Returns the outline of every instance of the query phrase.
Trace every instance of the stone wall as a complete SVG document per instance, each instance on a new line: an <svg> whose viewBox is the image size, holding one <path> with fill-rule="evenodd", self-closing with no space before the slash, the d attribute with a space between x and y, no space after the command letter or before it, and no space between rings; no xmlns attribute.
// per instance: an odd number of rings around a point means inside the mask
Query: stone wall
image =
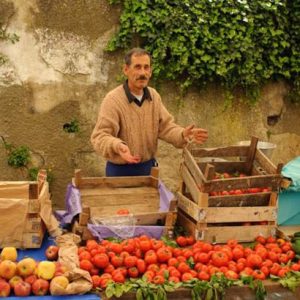
<svg viewBox="0 0 300 300"><path fill-rule="evenodd" d="M3 40L0 44L0 52L8 56L8 61L0 67L0 134L8 142L17 146L26 145L31 149L32 159L32 166L44 166L50 169L55 179L51 186L54 208L64 208L64 200L67 184L70 183L75 169L80 167L85 175L94 176L103 176L105 161L94 153L89 141L90 135L96 120L99 106L105 94L120 82L123 52L107 53L103 50L117 28L121 8L117 6L111 7L106 0L26 0L0 0L0 19L9 32L19 34L20 40L15 45ZM206 146L217 146L233 144L248 139L253 135L277 145L272 153L271 158L275 164L281 162L286 163L300 154L300 107L285 100L288 89L284 83L270 83L263 88L259 104L251 108L237 98L234 106L224 111L224 93L218 86L211 86L204 90L190 89L183 98L178 97L179 91L174 82L165 82L162 86L156 87L162 95L163 101L178 123L184 126L193 123L208 129L210 136ZM158 157L161 173L161 177L169 188L176 190L179 183L179 167L182 151L160 141ZM8 166L6 152L1 142L0 147L0 180L21 180L27 178L26 170L14 169ZM69 123L73 120L79 120L80 133L68 133L63 130L64 125Z"/></svg>

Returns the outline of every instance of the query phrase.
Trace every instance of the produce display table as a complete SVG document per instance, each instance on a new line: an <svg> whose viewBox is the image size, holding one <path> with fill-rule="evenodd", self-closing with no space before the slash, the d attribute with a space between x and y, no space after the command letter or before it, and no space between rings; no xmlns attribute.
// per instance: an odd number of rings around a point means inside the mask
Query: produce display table
<svg viewBox="0 0 300 300"><path fill-rule="evenodd" d="M18 260L20 260L26 257L31 257L35 259L36 260L46 260L45 253L46 248L50 245L54 244L54 240L46 235L44 238L41 248L37 249L18 250ZM70 300L74 299L79 300L99 300L100 298L98 295L94 294L86 294L84 295L75 295L57 296L53 296L49 295L45 296L36 296L22 297L22 299L27 300L25 299L36 300ZM10 300L15 300L20 299L20 297L10 296L7 298Z"/></svg>

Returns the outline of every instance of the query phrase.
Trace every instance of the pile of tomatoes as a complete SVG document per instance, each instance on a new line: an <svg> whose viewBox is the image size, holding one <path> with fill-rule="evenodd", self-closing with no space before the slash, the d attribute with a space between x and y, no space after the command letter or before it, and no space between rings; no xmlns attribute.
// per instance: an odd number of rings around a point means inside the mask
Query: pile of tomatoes
<svg viewBox="0 0 300 300"><path fill-rule="evenodd" d="M144 276L150 283L163 284L167 281L182 282L197 278L201 280L209 281L212 275L223 273L228 279L238 279L242 276L251 276L255 279L264 280L271 275L283 277L291 270L300 271L300 261L294 263L295 255L290 242L272 237L265 238L261 236L257 237L253 247L246 247L234 240L228 240L226 244L216 245L202 241L195 241L193 237L178 236L175 245L169 246L163 241L143 235L142 236L124 240L120 242L104 240L99 243L94 240L88 240L86 246L78 247L78 254L80 262L80 268L86 270L91 274L94 288L106 288L108 282L124 283L127 278L136 278Z"/></svg>

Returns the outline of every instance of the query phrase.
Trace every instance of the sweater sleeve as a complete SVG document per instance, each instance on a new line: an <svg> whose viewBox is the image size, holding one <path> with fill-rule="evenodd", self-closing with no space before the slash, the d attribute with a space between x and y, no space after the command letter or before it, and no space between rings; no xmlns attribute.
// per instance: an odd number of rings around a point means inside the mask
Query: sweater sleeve
<svg viewBox="0 0 300 300"><path fill-rule="evenodd" d="M173 146L177 148L181 148L185 146L186 142L184 138L183 137L183 132L184 128L176 124L174 120L174 117L171 115L163 104L160 98L159 99L160 107L159 112L160 110L159 123L159 138L167 142L172 144Z"/></svg>
<svg viewBox="0 0 300 300"><path fill-rule="evenodd" d="M103 101L100 107L97 122L91 136L91 142L95 151L104 157L109 160L116 161L120 161L121 158L118 153L118 145L125 142L118 138L118 134L120 129L119 121L119 117L116 106L111 98L107 96Z"/></svg>

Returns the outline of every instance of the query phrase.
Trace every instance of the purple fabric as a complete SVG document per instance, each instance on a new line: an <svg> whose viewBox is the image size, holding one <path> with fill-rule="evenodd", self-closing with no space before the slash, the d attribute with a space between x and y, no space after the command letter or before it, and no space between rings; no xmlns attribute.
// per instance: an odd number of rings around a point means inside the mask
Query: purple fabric
<svg viewBox="0 0 300 300"><path fill-rule="evenodd" d="M174 195L164 184L160 179L158 187L160 195L160 212L165 212L169 211L171 199L172 200L174 199Z"/></svg>
<svg viewBox="0 0 300 300"><path fill-rule="evenodd" d="M71 223L72 219L78 214L82 212L81 202L80 191L76 187L71 184L68 184L67 188L66 199L66 213L61 216L61 222L62 224L66 224Z"/></svg>
<svg viewBox="0 0 300 300"><path fill-rule="evenodd" d="M101 225L98 225L88 224L88 228L92 235L98 239L99 240L101 240L110 237L115 237L120 238L113 229L113 226L109 227ZM162 235L164 230L164 226L135 226L134 230L133 237L136 237L144 234L152 238L160 239ZM123 228L125 230L131 231L132 229L133 228L128 226Z"/></svg>

